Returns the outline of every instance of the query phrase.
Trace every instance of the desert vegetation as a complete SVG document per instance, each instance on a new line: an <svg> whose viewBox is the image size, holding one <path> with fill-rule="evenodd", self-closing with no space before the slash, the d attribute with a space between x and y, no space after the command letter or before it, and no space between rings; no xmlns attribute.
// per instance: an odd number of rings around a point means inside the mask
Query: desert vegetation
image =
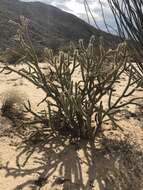
<svg viewBox="0 0 143 190"><path fill-rule="evenodd" d="M117 48L113 50L112 49L104 50L103 39L100 39L100 43L95 47L96 38L92 36L87 47L84 46L83 40L79 40L79 44L76 49L73 45L68 53L60 51L58 55L54 55L51 49L45 49L45 57L47 60L48 77L44 74L40 68L37 56L28 34L28 24L26 19L22 17L21 22L18 26L17 41L18 39L23 54L18 62L23 62L29 65L27 69L16 70L7 65L3 67L1 72L9 73L14 72L32 82L37 88L41 88L45 93L45 95L39 104L43 102L47 103L47 110L43 110L39 113L35 113L31 108L31 103L25 104L26 110L34 115L37 122L45 123L47 127L57 132L65 133L67 137L80 139L85 138L94 140L96 136L101 129L102 124L107 121L111 121L115 128L117 127L115 115L119 112L126 106L129 104L133 104L138 105L138 100L142 99L142 97L134 98L129 99L126 103L122 103L122 100L133 94L137 88L141 86L142 78L134 79L132 76L134 71L132 66L130 63L130 56L126 42L119 44ZM113 101L113 95L118 88L118 82L123 74L127 75L128 79L123 90L120 94L119 98ZM74 82L74 76L75 72L79 72L79 80ZM106 100L103 99L106 95Z"/></svg>
<svg viewBox="0 0 143 190"><path fill-rule="evenodd" d="M117 1L108 0L115 17L118 27L120 36L123 42L112 49L105 44L104 37L91 36L88 43L84 39L80 39L75 43L71 42L68 47L64 47L56 51L47 47L39 51L35 47L29 31L29 20L22 16L20 18L20 23L11 21L14 27L18 29L15 38L17 47L13 49L9 49L0 55L0 61L4 62L0 66L0 74L6 78L8 87L12 84L13 87L20 86L23 91L30 91L31 97L21 94L17 91L7 89L5 93L0 94L1 101L0 124L1 129L6 128L0 131L0 146L4 148L0 148L0 176L3 182L1 187L6 190L10 183L12 190L28 189L29 190L38 188L42 190L48 189L53 190L67 189L76 190L102 190L106 189L115 190L142 190L143 186L142 180L143 172L142 132L143 110L143 98L142 94L143 80L141 58L133 63L133 59L142 57L142 47L141 40L142 34L140 28L142 20L136 18L141 14L141 2L138 4L133 0L131 4L127 1L122 2L128 11L125 15L123 9ZM14 177L16 184L11 184L11 177ZM36 93L38 94L38 102L35 101ZM135 15L132 11L133 7L137 11ZM131 15L134 20L127 18ZM128 40L124 39L128 33ZM9 78L16 76L20 78ZM44 60L44 64L39 62ZM7 140L9 144L7 147Z"/></svg>
<svg viewBox="0 0 143 190"><path fill-rule="evenodd" d="M17 92L13 90L10 90L6 92L3 95L2 100L1 115L5 117L10 119L13 123L13 126L18 126L22 121L24 117L24 96L18 92Z"/></svg>
<svg viewBox="0 0 143 190"><path fill-rule="evenodd" d="M141 1L134 1L136 0L127 1L123 0L121 5L120 1L108 0L109 5L112 11L115 18L119 33L120 37L123 38L128 38L130 41L129 45L132 56L136 60L136 64L138 68L138 71L135 67L135 73L139 75L143 78L143 66L142 62L143 50L143 43L142 45L143 38L143 34L142 30L143 26L142 18L143 14L142 5L143 7L143 2ZM126 8L126 12L125 10Z"/></svg>

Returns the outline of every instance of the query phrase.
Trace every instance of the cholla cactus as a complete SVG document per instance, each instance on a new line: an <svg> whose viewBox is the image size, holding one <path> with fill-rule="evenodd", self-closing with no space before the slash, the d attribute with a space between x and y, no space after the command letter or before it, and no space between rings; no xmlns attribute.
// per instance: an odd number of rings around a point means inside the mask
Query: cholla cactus
<svg viewBox="0 0 143 190"><path fill-rule="evenodd" d="M83 40L79 40L79 44L77 48L66 53L60 51L58 55L54 56L52 50L47 48L45 50L45 57L46 57L49 70L48 77L45 74L40 68L37 56L29 38L27 31L27 24L23 24L19 26L18 35L19 42L23 51L23 56L20 60L24 61L28 66L28 69L16 70L6 65L2 70L3 71L14 72L24 77L46 93L46 97L41 102L47 102L47 111L43 112L39 115L31 110L30 101L25 108L40 120L40 122L47 121L49 127L54 130L64 132L71 137L86 138L95 138L101 127L103 122L108 119L112 121L114 125L116 124L114 116L122 107L128 104L138 104L134 101L139 98L130 99L125 103L121 103L123 98L130 96L140 84L140 80L139 77L136 81L132 81L132 66L128 62L128 52L126 43L121 44L114 50L104 50L103 40L101 38L99 45L95 47L95 37L91 37L88 47L85 47ZM113 102L113 95L118 83L117 83L121 76L127 69L129 71L128 80L124 89L120 96ZM22 23L26 23L23 20ZM74 77L78 75L78 78Z"/></svg>

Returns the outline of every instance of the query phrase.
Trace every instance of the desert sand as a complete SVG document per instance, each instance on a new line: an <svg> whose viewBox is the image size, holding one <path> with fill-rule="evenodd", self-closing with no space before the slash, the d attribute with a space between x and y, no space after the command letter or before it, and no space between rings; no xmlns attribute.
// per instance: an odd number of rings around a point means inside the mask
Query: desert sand
<svg viewBox="0 0 143 190"><path fill-rule="evenodd" d="M126 108L126 114L120 116L119 124L124 131L119 129L113 130L109 122L103 128L104 140L102 137L98 137L95 143L89 143L83 141L77 145L72 145L64 141L64 139L51 136L47 140L43 139L27 141L19 135L11 132L12 125L10 120L0 115L0 127L1 133L0 144L0 190L32 190L36 189L45 190L123 190L143 190L143 120L143 109L140 109L135 106L130 106ZM5 75L4 73L0 73L0 106L1 108L3 98L7 92L14 91L24 98L24 100L31 100L33 109L36 111L44 107L43 103L39 108L37 105L41 99L45 94L27 81L16 74ZM140 88L133 96L138 97L143 96L143 92ZM124 88L124 84L126 80L126 75L119 84L119 89ZM1 132L7 129L9 132L5 134ZM41 64L41 67L46 67L46 64ZM19 68L23 66L15 66ZM118 96L118 92L114 97ZM78 78L78 73L76 77Z"/></svg>

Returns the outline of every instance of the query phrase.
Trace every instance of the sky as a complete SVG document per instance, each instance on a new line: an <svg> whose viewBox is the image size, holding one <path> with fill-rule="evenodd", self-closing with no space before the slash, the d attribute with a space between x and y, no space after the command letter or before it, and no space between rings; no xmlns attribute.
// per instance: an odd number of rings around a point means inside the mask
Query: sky
<svg viewBox="0 0 143 190"><path fill-rule="evenodd" d="M32 1L41 1L41 2L49 4L57 7L67 12L71 13L88 22L88 17L87 17L84 5L84 0L22 0L25 1L29 2ZM108 4L107 0L87 0L88 3L94 17L95 18L98 25L101 29L106 31L106 28L103 19L101 11L101 5L99 2L101 1L107 23L113 27L114 28L116 28L114 18ZM90 22L94 27L95 25L94 20L93 20L91 15L89 14ZM115 33L114 32L111 28L109 28L111 32Z"/></svg>

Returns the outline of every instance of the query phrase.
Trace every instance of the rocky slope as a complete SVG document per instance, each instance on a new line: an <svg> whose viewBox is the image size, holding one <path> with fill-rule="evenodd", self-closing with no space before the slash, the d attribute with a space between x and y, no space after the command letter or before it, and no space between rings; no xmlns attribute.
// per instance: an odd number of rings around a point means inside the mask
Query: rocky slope
<svg viewBox="0 0 143 190"><path fill-rule="evenodd" d="M117 43L118 39L117 37L106 33L93 27L77 17L73 15L63 11L53 6L38 2L24 2L17 0L0 0L0 32L1 30L0 37L0 50L4 50L8 47L13 47L15 44L13 38L16 32L16 27L9 23L9 20L19 21L20 14L28 18L30 22L29 24L29 28L32 38L33 42L36 46L41 48L46 46L57 49L57 48L67 44L70 41L76 41L80 38L87 39L92 35L95 35L96 37L103 36L108 44Z"/></svg>

